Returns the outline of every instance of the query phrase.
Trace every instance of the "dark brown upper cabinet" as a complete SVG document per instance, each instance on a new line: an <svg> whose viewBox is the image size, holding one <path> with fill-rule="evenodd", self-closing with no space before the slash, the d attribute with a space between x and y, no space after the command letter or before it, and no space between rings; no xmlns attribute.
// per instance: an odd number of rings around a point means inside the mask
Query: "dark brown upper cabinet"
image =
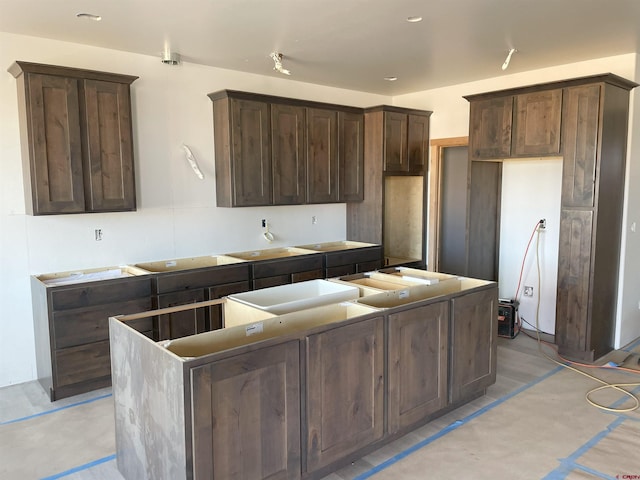
<svg viewBox="0 0 640 480"><path fill-rule="evenodd" d="M513 122L512 152L514 156L523 156L558 155L560 151L562 96L562 88L545 91L518 95L515 98L515 108Z"/></svg>
<svg viewBox="0 0 640 480"><path fill-rule="evenodd" d="M304 203L306 198L306 174L307 170L305 159L305 107L282 104L271 104L271 131L274 204L291 205Z"/></svg>
<svg viewBox="0 0 640 480"><path fill-rule="evenodd" d="M269 104L265 102L240 98L225 97L214 100L214 132L217 205L225 207L256 206L272 205L272 193L271 144Z"/></svg>
<svg viewBox="0 0 640 480"><path fill-rule="evenodd" d="M333 110L313 108L307 108L307 160L308 190L307 203L334 203L339 201L338 190L339 181L338 158L338 118L337 111Z"/></svg>
<svg viewBox="0 0 640 480"><path fill-rule="evenodd" d="M138 77L17 61L9 68L9 72L17 78L23 164L27 213L35 215L121 211L135 210L136 204L130 90L130 85Z"/></svg>
<svg viewBox="0 0 640 480"><path fill-rule="evenodd" d="M213 102L216 173L217 206L227 207L329 203L362 201L364 197L364 111L359 108L236 91L225 90L209 94Z"/></svg>
<svg viewBox="0 0 640 480"><path fill-rule="evenodd" d="M550 90L535 91L514 95L502 95L498 97L474 99L475 96L465 97L471 101L469 134L470 156L472 160L498 160L503 158L560 155L562 96L562 89L552 89Z"/></svg>
<svg viewBox="0 0 640 480"><path fill-rule="evenodd" d="M424 172L427 168L429 137L429 116L410 114L393 111L384 111L384 135L384 169L386 173L410 173L419 174Z"/></svg>
<svg viewBox="0 0 640 480"><path fill-rule="evenodd" d="M513 95L503 97L470 102L469 150L471 159L493 159L509 157L511 153L511 142Z"/></svg>

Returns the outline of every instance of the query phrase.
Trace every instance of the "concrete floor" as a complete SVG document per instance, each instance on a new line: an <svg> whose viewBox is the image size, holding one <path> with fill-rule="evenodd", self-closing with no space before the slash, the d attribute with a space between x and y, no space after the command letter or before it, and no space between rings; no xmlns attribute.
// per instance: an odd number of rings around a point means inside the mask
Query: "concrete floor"
<svg viewBox="0 0 640 480"><path fill-rule="evenodd" d="M584 400L585 393L599 384L557 366L541 355L536 341L521 333L515 340L499 338L497 381L484 396L416 430L325 478L324 480L405 479L485 478L490 479L583 479L640 478L640 411L617 413L596 409ZM21 479L123 480L116 466L111 389L105 389L51 403L37 382L29 382L0 389L0 478L8 480ZM639 382L640 376L629 373L597 370L596 374L607 381L624 383ZM618 391L598 393L597 401L606 405L622 405L626 401ZM632 347L640 351L640 341ZM632 387L636 394L640 393L640 387Z"/></svg>

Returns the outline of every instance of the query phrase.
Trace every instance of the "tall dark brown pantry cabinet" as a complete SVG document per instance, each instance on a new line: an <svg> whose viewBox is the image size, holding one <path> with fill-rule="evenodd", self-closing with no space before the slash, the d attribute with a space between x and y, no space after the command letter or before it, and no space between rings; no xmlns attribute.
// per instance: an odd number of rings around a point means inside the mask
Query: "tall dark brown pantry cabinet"
<svg viewBox="0 0 640 480"><path fill-rule="evenodd" d="M563 160L559 245L555 340L560 354L573 360L594 361L613 349L615 329L624 198L626 153L629 107L629 93L637 84L612 74L603 74L465 97L470 101L470 159L498 161L524 157L562 156Z"/></svg>
<svg viewBox="0 0 640 480"><path fill-rule="evenodd" d="M26 204L27 213L34 215L123 211L135 210L136 205L130 85L138 77L125 75L46 65L17 61L8 70L18 81L18 94Z"/></svg>

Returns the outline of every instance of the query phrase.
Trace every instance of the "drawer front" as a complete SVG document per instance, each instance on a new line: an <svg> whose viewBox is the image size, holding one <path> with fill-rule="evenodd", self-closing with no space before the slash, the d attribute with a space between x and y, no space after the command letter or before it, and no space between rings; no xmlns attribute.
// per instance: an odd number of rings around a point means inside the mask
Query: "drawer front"
<svg viewBox="0 0 640 480"><path fill-rule="evenodd" d="M110 375L110 355L109 340L63 349L55 352L54 385L58 387L89 381L103 377L108 378Z"/></svg>
<svg viewBox="0 0 640 480"><path fill-rule="evenodd" d="M346 264L348 265L343 265L331 267L326 268L326 278L339 277L349 275L356 273L356 265L352 264Z"/></svg>
<svg viewBox="0 0 640 480"><path fill-rule="evenodd" d="M326 253L326 266L330 267L374 261L382 261L382 247L377 246L375 247L367 247L359 249L348 250Z"/></svg>
<svg viewBox="0 0 640 480"><path fill-rule="evenodd" d="M124 302L82 309L68 310L53 313L53 331L54 347L57 349L81 345L109 339L108 318L115 315L143 312L152 309L151 297L147 297ZM128 322L131 327L144 333L152 331L152 318L145 318Z"/></svg>
<svg viewBox="0 0 640 480"><path fill-rule="evenodd" d="M248 281L250 273L250 263L242 264L179 272L165 273L159 273L155 278L155 293L160 294L198 288L204 288L217 285L239 282L244 281Z"/></svg>
<svg viewBox="0 0 640 480"><path fill-rule="evenodd" d="M253 278L262 278L320 269L323 268L323 254L310 254L293 258L258 261L253 264Z"/></svg>
<svg viewBox="0 0 640 480"><path fill-rule="evenodd" d="M53 287L50 293L51 299L51 308L55 311L109 304L125 302L129 300L147 297L151 296L151 277L145 276L92 282L67 286Z"/></svg>
<svg viewBox="0 0 640 480"><path fill-rule="evenodd" d="M253 290L270 287L288 284L292 283L291 282L291 275L280 275L278 276L267 277L255 279L253 282Z"/></svg>
<svg viewBox="0 0 640 480"><path fill-rule="evenodd" d="M312 280L317 279L324 279L324 273L323 269L318 269L316 270L301 272L293 273L291 276L292 283L296 283L299 282Z"/></svg>
<svg viewBox="0 0 640 480"><path fill-rule="evenodd" d="M382 258L371 261L359 263L356 266L356 273L368 272L378 270L382 267Z"/></svg>

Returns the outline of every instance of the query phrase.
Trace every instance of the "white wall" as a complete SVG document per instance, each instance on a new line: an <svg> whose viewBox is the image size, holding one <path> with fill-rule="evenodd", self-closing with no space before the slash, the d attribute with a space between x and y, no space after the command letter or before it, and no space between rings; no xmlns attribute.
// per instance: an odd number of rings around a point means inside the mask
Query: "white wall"
<svg viewBox="0 0 640 480"><path fill-rule="evenodd" d="M555 326L555 292L557 269L559 212L560 206L559 185L550 178L555 168L559 177L558 165L546 161L528 162L509 161L504 164L501 228L500 263L500 296L510 298L514 296L525 247L535 223L540 218L547 217L548 231L541 235L542 248L541 253L542 286L535 289L533 298L523 300L521 314L529 321L535 322L535 310L536 292L541 293L540 328L553 334ZM457 85L395 97L394 105L432 110L430 137L434 139L468 135L469 104L462 96L595 74L610 72L635 81L640 80L640 70L635 53L509 75L501 74L496 65L496 77L481 81ZM625 232L622 247L623 268L620 275L619 307L617 312L616 347L623 346L640 336L640 278L637 274L640 269L640 220L636 207L640 201L640 95L632 90L630 109L631 122L627 164L627 178L624 223ZM535 265L528 265L524 272L534 276L525 279L535 286ZM632 222L637 223L637 234L631 231Z"/></svg>
<svg viewBox="0 0 640 480"><path fill-rule="evenodd" d="M29 275L175 258L345 239L345 204L227 209L215 207L212 104L206 94L223 89L234 89L363 107L392 102L387 97L302 83L280 78L247 74L186 63L176 67L164 66L158 58L0 32L0 66L5 73L0 75L0 387L36 378ZM25 214L19 137L16 80L5 70L16 60L92 69L140 76L132 85L134 145L136 165L138 208L136 212L31 217ZM191 147L205 175L204 181L199 180L186 162L181 147L182 142ZM262 237L261 218L267 218L277 241L268 245ZM97 227L103 230L103 241L95 242L93 232ZM318 224L312 225L311 216L317 216Z"/></svg>
<svg viewBox="0 0 640 480"><path fill-rule="evenodd" d="M554 334L558 260L562 166L562 158L514 160L503 164L502 180L499 279L500 298L518 298L520 302L519 311L520 317L546 333ZM528 297L523 295L524 286L533 286L533 297ZM537 233L536 226L540 219L546 219L546 228ZM520 289L516 292L521 273ZM531 239L528 253L526 247ZM540 279L538 279L538 266L540 271Z"/></svg>

